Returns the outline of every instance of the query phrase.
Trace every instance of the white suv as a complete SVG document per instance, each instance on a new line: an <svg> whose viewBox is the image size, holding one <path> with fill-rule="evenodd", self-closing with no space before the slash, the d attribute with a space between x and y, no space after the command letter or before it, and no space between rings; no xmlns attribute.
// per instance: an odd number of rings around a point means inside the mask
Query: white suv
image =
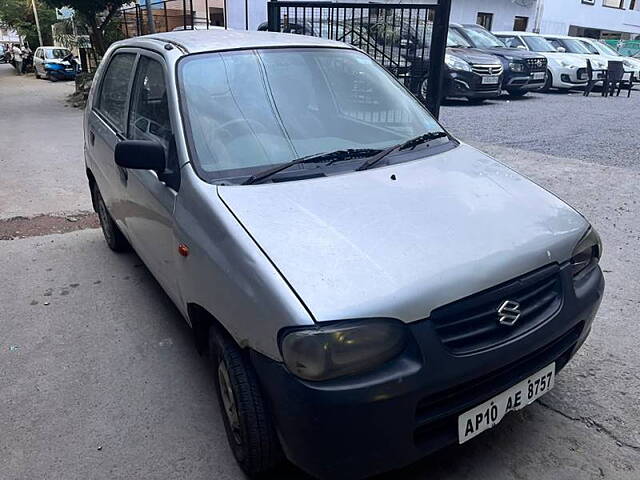
<svg viewBox="0 0 640 480"><path fill-rule="evenodd" d="M503 32L492 32L505 43L507 47L519 48L539 53L545 56L548 61L548 69L547 80L542 91L547 91L551 88L555 88L567 90L586 86L587 82L586 57L571 53L557 51L543 36L534 33L517 31L507 31Z"/></svg>

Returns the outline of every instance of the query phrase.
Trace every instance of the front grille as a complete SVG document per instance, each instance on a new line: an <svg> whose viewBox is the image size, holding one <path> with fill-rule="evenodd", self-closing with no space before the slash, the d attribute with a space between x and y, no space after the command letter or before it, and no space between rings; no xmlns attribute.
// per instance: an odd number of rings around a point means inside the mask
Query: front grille
<svg viewBox="0 0 640 480"><path fill-rule="evenodd" d="M585 325L583 321L542 348L484 376L454 387L448 390L431 395L420 400L416 406L415 417L416 427L414 431L414 441L421 449L430 450L431 445L437 446L455 442L457 438L457 419L458 415L506 390L535 372L555 361L556 365L556 373L560 371L570 359Z"/></svg>
<svg viewBox="0 0 640 480"><path fill-rule="evenodd" d="M527 59L527 65L529 69L530 72L539 72L546 71L547 65L547 59L545 58L539 58L541 59L533 58L529 58L531 59Z"/></svg>
<svg viewBox="0 0 640 480"><path fill-rule="evenodd" d="M553 264L500 285L434 310L430 316L430 320L444 346L455 354L464 354L488 348L510 340L541 324L550 318L558 311L562 302L562 288L558 266ZM516 323L510 326L499 323L498 307L506 300L517 302L521 314Z"/></svg>
<svg viewBox="0 0 640 480"><path fill-rule="evenodd" d="M500 75L503 73L503 69L502 65L490 65L472 64L472 71L477 74L482 75Z"/></svg>

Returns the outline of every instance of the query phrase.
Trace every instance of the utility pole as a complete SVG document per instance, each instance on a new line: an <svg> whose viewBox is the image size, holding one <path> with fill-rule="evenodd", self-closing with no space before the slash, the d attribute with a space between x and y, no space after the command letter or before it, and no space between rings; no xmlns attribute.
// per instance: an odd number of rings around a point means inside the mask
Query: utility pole
<svg viewBox="0 0 640 480"><path fill-rule="evenodd" d="M245 27L248 32L249 29L249 21L248 4L248 0L245 0Z"/></svg>
<svg viewBox="0 0 640 480"><path fill-rule="evenodd" d="M35 2L35 0L32 0L32 6L38 34L39 42L39 46L44 46L40 27L38 14Z"/></svg>
<svg viewBox="0 0 640 480"><path fill-rule="evenodd" d="M145 8L147 17L147 21L149 33L150 34L156 33L155 28L155 24L152 12L151 4L151 0L145 0Z"/></svg>
<svg viewBox="0 0 640 480"><path fill-rule="evenodd" d="M535 33L540 33L541 28L541 24L544 8L544 0L537 0L536 3L536 13L533 31Z"/></svg>

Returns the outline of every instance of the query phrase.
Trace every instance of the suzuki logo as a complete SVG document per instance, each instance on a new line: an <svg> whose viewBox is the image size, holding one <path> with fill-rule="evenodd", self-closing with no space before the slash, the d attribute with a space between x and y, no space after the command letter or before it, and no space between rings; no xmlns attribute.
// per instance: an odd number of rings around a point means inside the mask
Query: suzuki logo
<svg viewBox="0 0 640 480"><path fill-rule="evenodd" d="M543 65L543 61L542 59L538 59L536 63L538 67L542 67Z"/></svg>
<svg viewBox="0 0 640 480"><path fill-rule="evenodd" d="M509 300L505 300L499 307L497 311L499 316L498 320L500 324L508 326L513 326L517 322L521 315L520 304L517 302Z"/></svg>

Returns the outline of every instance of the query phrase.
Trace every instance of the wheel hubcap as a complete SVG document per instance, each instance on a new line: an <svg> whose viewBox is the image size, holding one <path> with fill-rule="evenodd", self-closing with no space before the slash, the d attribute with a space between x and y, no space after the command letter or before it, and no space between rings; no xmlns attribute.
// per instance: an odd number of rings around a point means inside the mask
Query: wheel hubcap
<svg viewBox="0 0 640 480"><path fill-rule="evenodd" d="M231 386L227 369L224 361L220 361L218 368L218 379L224 411L232 431L234 439L239 446L242 443L240 433L240 424L235 400Z"/></svg>

